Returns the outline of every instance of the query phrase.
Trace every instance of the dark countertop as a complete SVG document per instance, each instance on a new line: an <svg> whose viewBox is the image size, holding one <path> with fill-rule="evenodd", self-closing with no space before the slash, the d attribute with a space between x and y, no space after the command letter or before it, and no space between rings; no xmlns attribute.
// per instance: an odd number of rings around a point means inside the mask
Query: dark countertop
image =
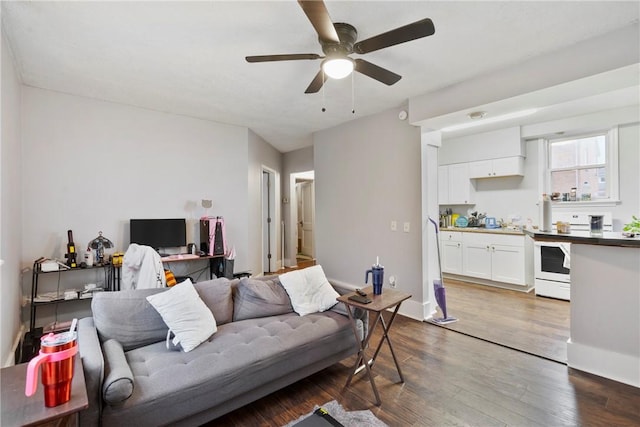
<svg viewBox="0 0 640 427"><path fill-rule="evenodd" d="M602 236L591 236L590 231L575 231L568 234L560 234L556 232L544 232L537 230L527 230L523 232L535 240L546 241L565 242L579 244L585 244L606 246L627 247L631 247L640 248L640 234L632 238L626 237L620 232L604 232Z"/></svg>

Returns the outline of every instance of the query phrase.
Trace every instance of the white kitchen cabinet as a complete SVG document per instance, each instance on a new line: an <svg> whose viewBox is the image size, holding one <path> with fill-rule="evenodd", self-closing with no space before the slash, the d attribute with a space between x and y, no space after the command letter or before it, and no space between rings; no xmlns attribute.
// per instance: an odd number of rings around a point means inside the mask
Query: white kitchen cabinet
<svg viewBox="0 0 640 427"><path fill-rule="evenodd" d="M520 285L525 285L525 265L524 246L512 246L492 244L491 270L492 280Z"/></svg>
<svg viewBox="0 0 640 427"><path fill-rule="evenodd" d="M502 235L487 233L463 233L463 264L462 275L516 285L525 286L525 263L524 236Z"/></svg>
<svg viewBox="0 0 640 427"><path fill-rule="evenodd" d="M490 280L492 279L491 268L492 260L490 247L489 243L477 242L463 242L463 275Z"/></svg>
<svg viewBox="0 0 640 427"><path fill-rule="evenodd" d="M441 232L440 235L441 259L442 273L462 274L462 261L463 257L462 250L462 232Z"/></svg>
<svg viewBox="0 0 640 427"><path fill-rule="evenodd" d="M469 204L473 204L473 197L472 184L469 178L469 169L467 163L454 164L439 166L438 171L438 200L440 205Z"/></svg>
<svg viewBox="0 0 640 427"><path fill-rule="evenodd" d="M449 204L449 169L448 165L443 166L438 166L438 205L444 205Z"/></svg>
<svg viewBox="0 0 640 427"><path fill-rule="evenodd" d="M488 178L492 178L510 176L524 176L524 159L520 156L512 156L514 157L509 157L469 162L468 175L470 179Z"/></svg>

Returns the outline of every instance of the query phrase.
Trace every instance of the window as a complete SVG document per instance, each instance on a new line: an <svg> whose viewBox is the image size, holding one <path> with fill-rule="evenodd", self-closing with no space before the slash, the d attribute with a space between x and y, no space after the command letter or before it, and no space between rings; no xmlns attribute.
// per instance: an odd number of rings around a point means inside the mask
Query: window
<svg viewBox="0 0 640 427"><path fill-rule="evenodd" d="M617 201L618 196L617 128L610 131L576 136L570 138L554 139L547 140L547 193L570 193L571 188L576 188L577 201L587 201L602 202Z"/></svg>

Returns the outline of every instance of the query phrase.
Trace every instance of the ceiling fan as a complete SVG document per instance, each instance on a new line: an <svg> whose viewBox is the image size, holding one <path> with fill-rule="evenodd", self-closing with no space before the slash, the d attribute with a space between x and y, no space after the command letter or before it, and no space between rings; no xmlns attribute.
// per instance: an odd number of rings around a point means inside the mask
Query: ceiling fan
<svg viewBox="0 0 640 427"><path fill-rule="evenodd" d="M310 21L318 35L318 39L325 56L314 54L288 54L247 56L246 61L250 63L295 60L310 60L323 59L321 68L305 91L305 93L315 93L319 91L329 76L336 79L347 77L354 70L381 82L387 85L392 85L401 79L400 75L360 58L355 59L349 58L350 53L364 54L413 40L429 36L435 33L433 22L428 18L403 26L361 41L356 42L357 38L357 31L352 25L345 23L333 23L325 5L322 0L298 0L299 4Z"/></svg>

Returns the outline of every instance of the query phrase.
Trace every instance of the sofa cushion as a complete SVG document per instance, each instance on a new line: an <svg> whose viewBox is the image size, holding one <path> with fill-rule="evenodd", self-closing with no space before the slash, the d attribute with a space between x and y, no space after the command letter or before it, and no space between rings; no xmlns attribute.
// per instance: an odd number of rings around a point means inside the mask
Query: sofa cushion
<svg viewBox="0 0 640 427"><path fill-rule="evenodd" d="M147 296L166 291L166 288L155 288L151 289L129 290L114 292L99 292L94 295L91 305L94 322L102 342L111 339L117 340L126 351L153 343L165 340L168 328L160 315L149 303L146 299Z"/></svg>
<svg viewBox="0 0 640 427"><path fill-rule="evenodd" d="M329 309L337 304L336 298L340 296L331 285L327 279L321 266L317 265L300 270L296 270L286 273L279 276L281 283L286 290L290 298L294 311L303 316L311 313L322 312Z"/></svg>
<svg viewBox="0 0 640 427"><path fill-rule="evenodd" d="M160 314L169 328L175 335L172 341L174 345L180 344L184 352L189 352L206 340L217 331L216 321L211 311L200 298L191 281L187 279L165 292L151 295L146 298Z"/></svg>
<svg viewBox="0 0 640 427"><path fill-rule="evenodd" d="M126 355L134 376L136 386L133 396L117 408L106 406L103 411L103 425L166 425L175 423L186 416L205 411L251 392L256 388L281 381L282 377L295 376L295 372L307 372L310 366L325 366L357 352L357 346L349 319L342 315L330 311L301 317L294 313L235 322L220 326L217 333L190 353L165 351L164 343L157 343L130 351Z"/></svg>
<svg viewBox="0 0 640 427"><path fill-rule="evenodd" d="M289 313L293 311L289 297L277 278L276 277L269 280L248 278L243 278L234 289L233 302L234 300L233 320L236 321Z"/></svg>
<svg viewBox="0 0 640 427"><path fill-rule="evenodd" d="M233 318L234 305L232 297L232 289L239 281L238 279L232 280L225 278L219 278L195 283L194 286L203 302L212 312L218 326L231 322Z"/></svg>
<svg viewBox="0 0 640 427"><path fill-rule="evenodd" d="M105 361L105 377L103 382L102 393L104 401L108 404L115 405L122 403L132 395L134 388L134 381L133 374L126 360L122 345L114 339L110 339L103 343L102 349Z"/></svg>

